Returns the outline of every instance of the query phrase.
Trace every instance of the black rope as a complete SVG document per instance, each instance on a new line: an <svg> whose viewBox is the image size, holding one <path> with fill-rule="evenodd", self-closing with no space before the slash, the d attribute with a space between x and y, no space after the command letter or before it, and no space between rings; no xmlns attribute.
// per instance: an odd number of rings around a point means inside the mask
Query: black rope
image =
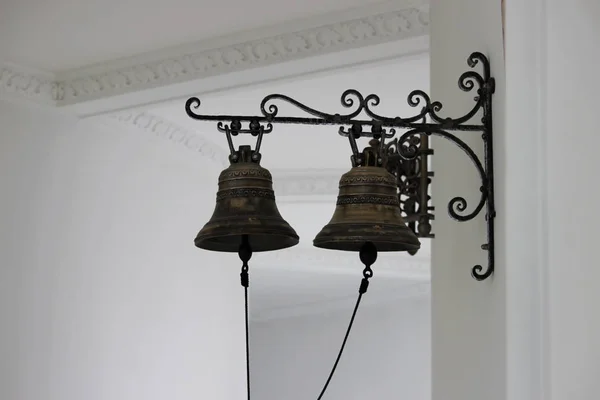
<svg viewBox="0 0 600 400"><path fill-rule="evenodd" d="M359 289L359 294L343 341L335 362L326 382L317 400L321 400L327 389L334 375L342 355L356 316L363 294L366 293L369 285L369 279L373 276L373 272L370 267L375 261L377 257L377 251L375 246L369 242L364 245L360 252L360 258L364 265L363 276ZM249 309L248 298L249 276L249 269L248 262L252 256L252 252L249 240L248 235L243 235L241 244L239 248L238 254L242 262L242 266L240 276L241 280L241 284L244 288L245 307L246 364L247 386L247 399L250 400L251 395L250 384L250 367L249 344Z"/></svg>
<svg viewBox="0 0 600 400"><path fill-rule="evenodd" d="M250 400L250 371L249 348L249 317L248 294L248 268L245 264L245 270L243 269L241 274L242 284L247 283L244 287L245 307L245 330L246 352L246 365L247 387L247 399Z"/></svg>
<svg viewBox="0 0 600 400"><path fill-rule="evenodd" d="M337 368L345 347L357 313L363 294L366 293L369 285L368 279L373 276L373 272L370 267L375 261L377 257L376 247L371 243L367 243L362 247L360 254L361 260L365 265L363 272L363 277L359 289L359 294L343 341L334 364L326 382L322 390L319 395L317 400L321 400L327 389Z"/></svg>
<svg viewBox="0 0 600 400"><path fill-rule="evenodd" d="M244 288L245 306L245 330L246 352L246 365L247 387L247 399L250 400L250 368L249 345L249 306L248 302L249 272L248 262L252 254L247 235L242 235L242 243L240 246L238 254L243 263L240 275L241 280L241 284Z"/></svg>
<svg viewBox="0 0 600 400"><path fill-rule="evenodd" d="M318 395L318 400L321 400L327 389L336 370L338 364L340 360L346 344L348 338L362 297L362 293L359 293L359 295L348 327L343 341L337 357L332 369L326 382L319 396Z"/></svg>

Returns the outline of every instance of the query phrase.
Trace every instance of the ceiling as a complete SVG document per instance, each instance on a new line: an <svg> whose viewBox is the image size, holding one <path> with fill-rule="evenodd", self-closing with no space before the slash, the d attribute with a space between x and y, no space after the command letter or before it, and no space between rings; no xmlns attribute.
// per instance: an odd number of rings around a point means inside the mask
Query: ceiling
<svg viewBox="0 0 600 400"><path fill-rule="evenodd" d="M115 0L91 1L55 0L51 1L31 0L0 0L0 61L7 62L52 72L62 71L208 39L223 35L250 30L340 11L359 6L363 7L376 4L380 0L307 0L301 1L257 0L242 2L238 0L170 0Z"/></svg>

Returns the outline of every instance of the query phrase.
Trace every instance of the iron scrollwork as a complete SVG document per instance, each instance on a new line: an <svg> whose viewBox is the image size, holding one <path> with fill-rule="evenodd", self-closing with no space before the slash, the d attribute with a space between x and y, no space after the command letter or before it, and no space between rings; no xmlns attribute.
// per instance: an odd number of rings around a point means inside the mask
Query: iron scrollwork
<svg viewBox="0 0 600 400"><path fill-rule="evenodd" d="M396 138L385 145L388 156L388 169L396 178L399 191L398 195L402 214L407 224L419 238L434 238L435 236L431 231L431 222L434 218L434 206L430 205L429 186L434 175L434 171L429 171L428 164L428 157L433 154L433 149L429 148L429 139L427 135L415 134L406 138L406 142L402 143ZM399 152L405 152L409 150L400 150L399 146L413 146L414 152L414 158L403 158Z"/></svg>
<svg viewBox="0 0 600 400"><path fill-rule="evenodd" d="M460 196L452 198L448 205L448 214L454 219L460 222L470 221L486 209L487 242L480 247L488 252L488 264L486 268L478 264L472 268L472 276L479 281L489 278L494 273L494 220L495 216L492 135L492 96L495 90L495 82L491 72L489 60L480 52L473 52L466 61L472 69L481 63L482 73L471 70L465 72L459 77L458 85L461 90L468 92L476 91L475 104L465 115L457 118L444 118L439 114L443 107L441 102L432 100L428 94L421 90L414 90L408 95L407 102L412 107L421 109L417 114L407 117L388 117L377 114L375 109L381 102L379 96L372 94L365 97L355 89L346 90L341 97L341 105L349 111L344 114L330 114L311 108L283 94L269 94L260 103L261 116L201 115L194 112L202 104L196 96L188 99L185 106L186 114L193 119L205 121L216 121L218 130L226 133L231 148L231 137L240 134L251 134L261 139L263 134L271 133L275 124L339 125L338 133L349 139L353 153L357 157L356 138L370 137L380 140L388 158L388 168L396 177L399 191L398 198L402 210L408 224L418 237L432 238L431 222L434 218L434 210L430 203L429 186L434 175L428 168L428 157L434 154L429 147L429 136L434 135L450 141L463 150L475 167L481 179L479 203L467 213L468 205L466 199ZM468 144L453 133L459 131L481 133L484 146L483 162ZM290 104L312 117L279 116L278 101ZM469 123L480 111L482 116L480 125ZM360 115L365 115L370 119L361 119ZM397 131L403 132L399 137Z"/></svg>

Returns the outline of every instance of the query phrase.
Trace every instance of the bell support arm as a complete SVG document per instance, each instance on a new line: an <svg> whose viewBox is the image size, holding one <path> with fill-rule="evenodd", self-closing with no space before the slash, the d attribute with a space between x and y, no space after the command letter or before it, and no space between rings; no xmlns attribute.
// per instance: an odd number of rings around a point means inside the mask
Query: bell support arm
<svg viewBox="0 0 600 400"><path fill-rule="evenodd" d="M459 222L471 221L486 208L487 242L480 247L488 253L488 266L477 265L472 268L472 276L479 281L487 279L494 273L494 219L496 214L494 200L492 99L496 84L491 74L489 59L479 52L474 52L466 60L471 69L481 64L482 73L472 70L465 71L458 79L458 87L465 92L477 92L473 106L465 115L455 118L442 117L439 113L442 109L442 102L432 101L429 95L421 90L414 90L408 95L407 104L420 110L417 114L407 117L390 117L379 115L375 107L380 104L380 98L375 93L364 96L355 89L346 90L341 97L341 105L349 111L343 114L326 113L307 106L283 94L272 94L265 97L260 104L261 115L252 116L220 115L204 115L195 113L202 103L195 97L188 99L185 105L186 115L196 120L217 122L217 129L227 134L228 140L239 134L250 134L260 137L273 131L273 124L339 125L339 134L349 138L354 153L355 138L366 137L380 139L390 158L396 160L397 169L393 172L398 178L400 194L405 196L403 212L419 237L431 237L429 221L433 218L433 207L429 205L430 198L426 191L434 173L427 171L427 157L434 152L429 148L427 138L432 135L444 138L458 146L473 163L481 179L479 203L469 213L466 199L459 196L452 198L448 205L448 214ZM483 161L468 144L453 132L481 132L484 149ZM277 101L290 104L311 117L280 116ZM468 123L481 114L481 124ZM398 138L397 129L403 132Z"/></svg>

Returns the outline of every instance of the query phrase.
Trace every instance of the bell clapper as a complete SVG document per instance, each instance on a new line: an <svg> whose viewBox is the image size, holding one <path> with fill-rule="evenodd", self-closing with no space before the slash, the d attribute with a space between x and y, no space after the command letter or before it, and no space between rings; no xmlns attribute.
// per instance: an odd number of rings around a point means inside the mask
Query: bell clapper
<svg viewBox="0 0 600 400"><path fill-rule="evenodd" d="M249 276L248 271L249 269L248 262L251 258L252 254L252 250L249 243L249 239L248 235L242 235L242 242L239 247L238 255L243 264L242 266L241 279L241 283L243 287L247 288L249 285Z"/></svg>
<svg viewBox="0 0 600 400"><path fill-rule="evenodd" d="M362 247L359 254L361 262L365 265L363 272L363 278L359 290L360 295L366 293L369 283L368 279L373 276L373 272L371 267L375 262L377 258L377 250L375 245L371 242L366 242Z"/></svg>

